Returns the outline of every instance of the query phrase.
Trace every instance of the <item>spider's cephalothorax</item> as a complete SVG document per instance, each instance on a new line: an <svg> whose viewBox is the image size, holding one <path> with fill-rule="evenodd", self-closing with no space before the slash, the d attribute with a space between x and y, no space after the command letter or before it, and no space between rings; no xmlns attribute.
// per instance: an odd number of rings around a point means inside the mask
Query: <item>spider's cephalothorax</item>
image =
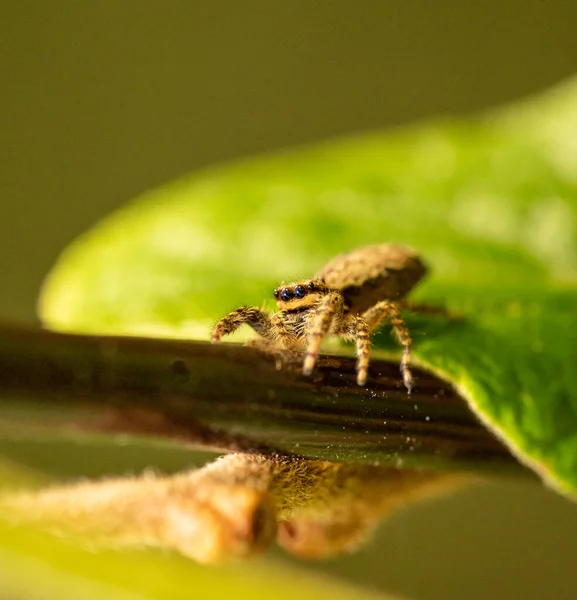
<svg viewBox="0 0 577 600"><path fill-rule="evenodd" d="M412 378L409 367L411 339L401 316L399 302L426 273L426 267L415 253L405 248L388 244L382 244L361 248L339 256L328 263L314 278L283 285L273 291L280 312L271 314L260 308L250 306L237 309L219 321L212 332L212 343L219 342L223 335L230 334L244 323L249 325L262 337L259 347L280 348L306 351L303 368L304 374L309 375L313 370L324 335L331 333L356 342L357 358L357 383L362 386L366 382L370 349L369 332L388 320L403 348L401 367L404 383L410 393L412 386Z"/></svg>

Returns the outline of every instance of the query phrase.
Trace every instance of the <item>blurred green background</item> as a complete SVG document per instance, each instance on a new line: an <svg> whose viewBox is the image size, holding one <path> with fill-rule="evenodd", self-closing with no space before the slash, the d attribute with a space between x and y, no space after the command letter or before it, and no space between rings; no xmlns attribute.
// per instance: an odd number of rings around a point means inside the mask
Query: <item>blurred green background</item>
<svg viewBox="0 0 577 600"><path fill-rule="evenodd" d="M464 3L454 0L399 2L384 1L282 2L137 1L86 3L64 1L47 3L36 1L14 3L0 7L0 318L32 322L39 284L62 248L96 220L144 190L209 163L353 132L393 126L432 116L470 113L534 93L577 71L577 5L574 1L508 0L498 3ZM508 482L477 488L403 512L383 527L376 541L359 555L311 567L413 598L576 598L577 508L532 483ZM101 474L88 447L68 473ZM128 449L110 470L135 471L145 464ZM31 451L30 464L41 460Z"/></svg>

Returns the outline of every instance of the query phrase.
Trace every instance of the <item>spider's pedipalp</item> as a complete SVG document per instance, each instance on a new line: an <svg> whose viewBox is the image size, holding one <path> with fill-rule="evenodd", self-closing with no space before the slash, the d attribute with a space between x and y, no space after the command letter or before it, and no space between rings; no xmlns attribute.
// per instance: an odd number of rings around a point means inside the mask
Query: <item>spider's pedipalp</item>
<svg viewBox="0 0 577 600"><path fill-rule="evenodd" d="M293 349L298 346L298 341L293 332L290 331L285 321L280 314L275 313L270 316L271 329L270 334L273 342L282 348L289 349Z"/></svg>

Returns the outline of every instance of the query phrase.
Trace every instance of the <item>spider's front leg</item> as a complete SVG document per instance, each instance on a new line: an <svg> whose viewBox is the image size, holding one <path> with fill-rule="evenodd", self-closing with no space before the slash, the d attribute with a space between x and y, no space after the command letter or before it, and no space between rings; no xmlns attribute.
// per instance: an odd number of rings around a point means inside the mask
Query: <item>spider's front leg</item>
<svg viewBox="0 0 577 600"><path fill-rule="evenodd" d="M339 294L331 292L320 301L307 325L306 335L307 345L307 349L303 366L303 375L311 375L319 353L321 343L324 337L329 331L334 318L343 313L344 303L343 297Z"/></svg>
<svg viewBox="0 0 577 600"><path fill-rule="evenodd" d="M267 350L274 347L289 348L294 346L294 337L287 328L281 317L277 314L270 314L260 308L250 306L248 307L241 307L233 311L228 315L220 320L213 329L211 340L212 343L218 343L224 335L231 334L242 325L245 323L253 328L262 338L255 340L249 340L246 344L263 350Z"/></svg>
<svg viewBox="0 0 577 600"><path fill-rule="evenodd" d="M273 327L271 316L261 308L250 306L245 307L241 307L233 311L228 315L220 320L213 329L211 340L212 343L218 343L224 335L228 335L232 333L245 323L250 326L260 335L266 339L273 339L272 331Z"/></svg>
<svg viewBox="0 0 577 600"><path fill-rule="evenodd" d="M386 320L390 320L394 332L399 342L403 347L403 353L400 368L404 384L410 395L413 385L413 378L410 369L410 353L412 341L408 329L401 316L399 304L391 301L385 300L376 304L363 313L362 317L367 323L371 330L375 329Z"/></svg>

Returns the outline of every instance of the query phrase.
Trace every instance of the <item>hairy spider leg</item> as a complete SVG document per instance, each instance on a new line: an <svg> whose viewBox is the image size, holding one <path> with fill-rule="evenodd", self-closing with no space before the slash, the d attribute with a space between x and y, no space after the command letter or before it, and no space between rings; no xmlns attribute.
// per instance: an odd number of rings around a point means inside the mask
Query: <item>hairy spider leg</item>
<svg viewBox="0 0 577 600"><path fill-rule="evenodd" d="M356 345L357 363L357 384L363 387L366 383L370 352L370 331L369 326L365 320L359 315L349 315L341 327L335 333L348 340L355 341Z"/></svg>
<svg viewBox="0 0 577 600"><path fill-rule="evenodd" d="M413 378L410 369L410 354L412 341L407 327L403 320L397 303L386 300L378 303L363 313L362 317L367 323L370 329L374 330L386 320L390 320L391 325L398 341L403 347L403 354L401 360L400 368L404 384L410 394L412 390L413 384Z"/></svg>
<svg viewBox="0 0 577 600"><path fill-rule="evenodd" d="M370 340L369 327L366 321L361 317L355 317L356 334L355 336L357 359L357 384L363 387L366 383L368 366L369 362L370 348Z"/></svg>
<svg viewBox="0 0 577 600"><path fill-rule="evenodd" d="M308 326L306 334L307 342L307 349L303 366L303 372L306 376L311 374L318 356L321 343L324 337L330 329L334 318L342 313L344 308L344 300L341 294L330 292L324 296L315 309Z"/></svg>

